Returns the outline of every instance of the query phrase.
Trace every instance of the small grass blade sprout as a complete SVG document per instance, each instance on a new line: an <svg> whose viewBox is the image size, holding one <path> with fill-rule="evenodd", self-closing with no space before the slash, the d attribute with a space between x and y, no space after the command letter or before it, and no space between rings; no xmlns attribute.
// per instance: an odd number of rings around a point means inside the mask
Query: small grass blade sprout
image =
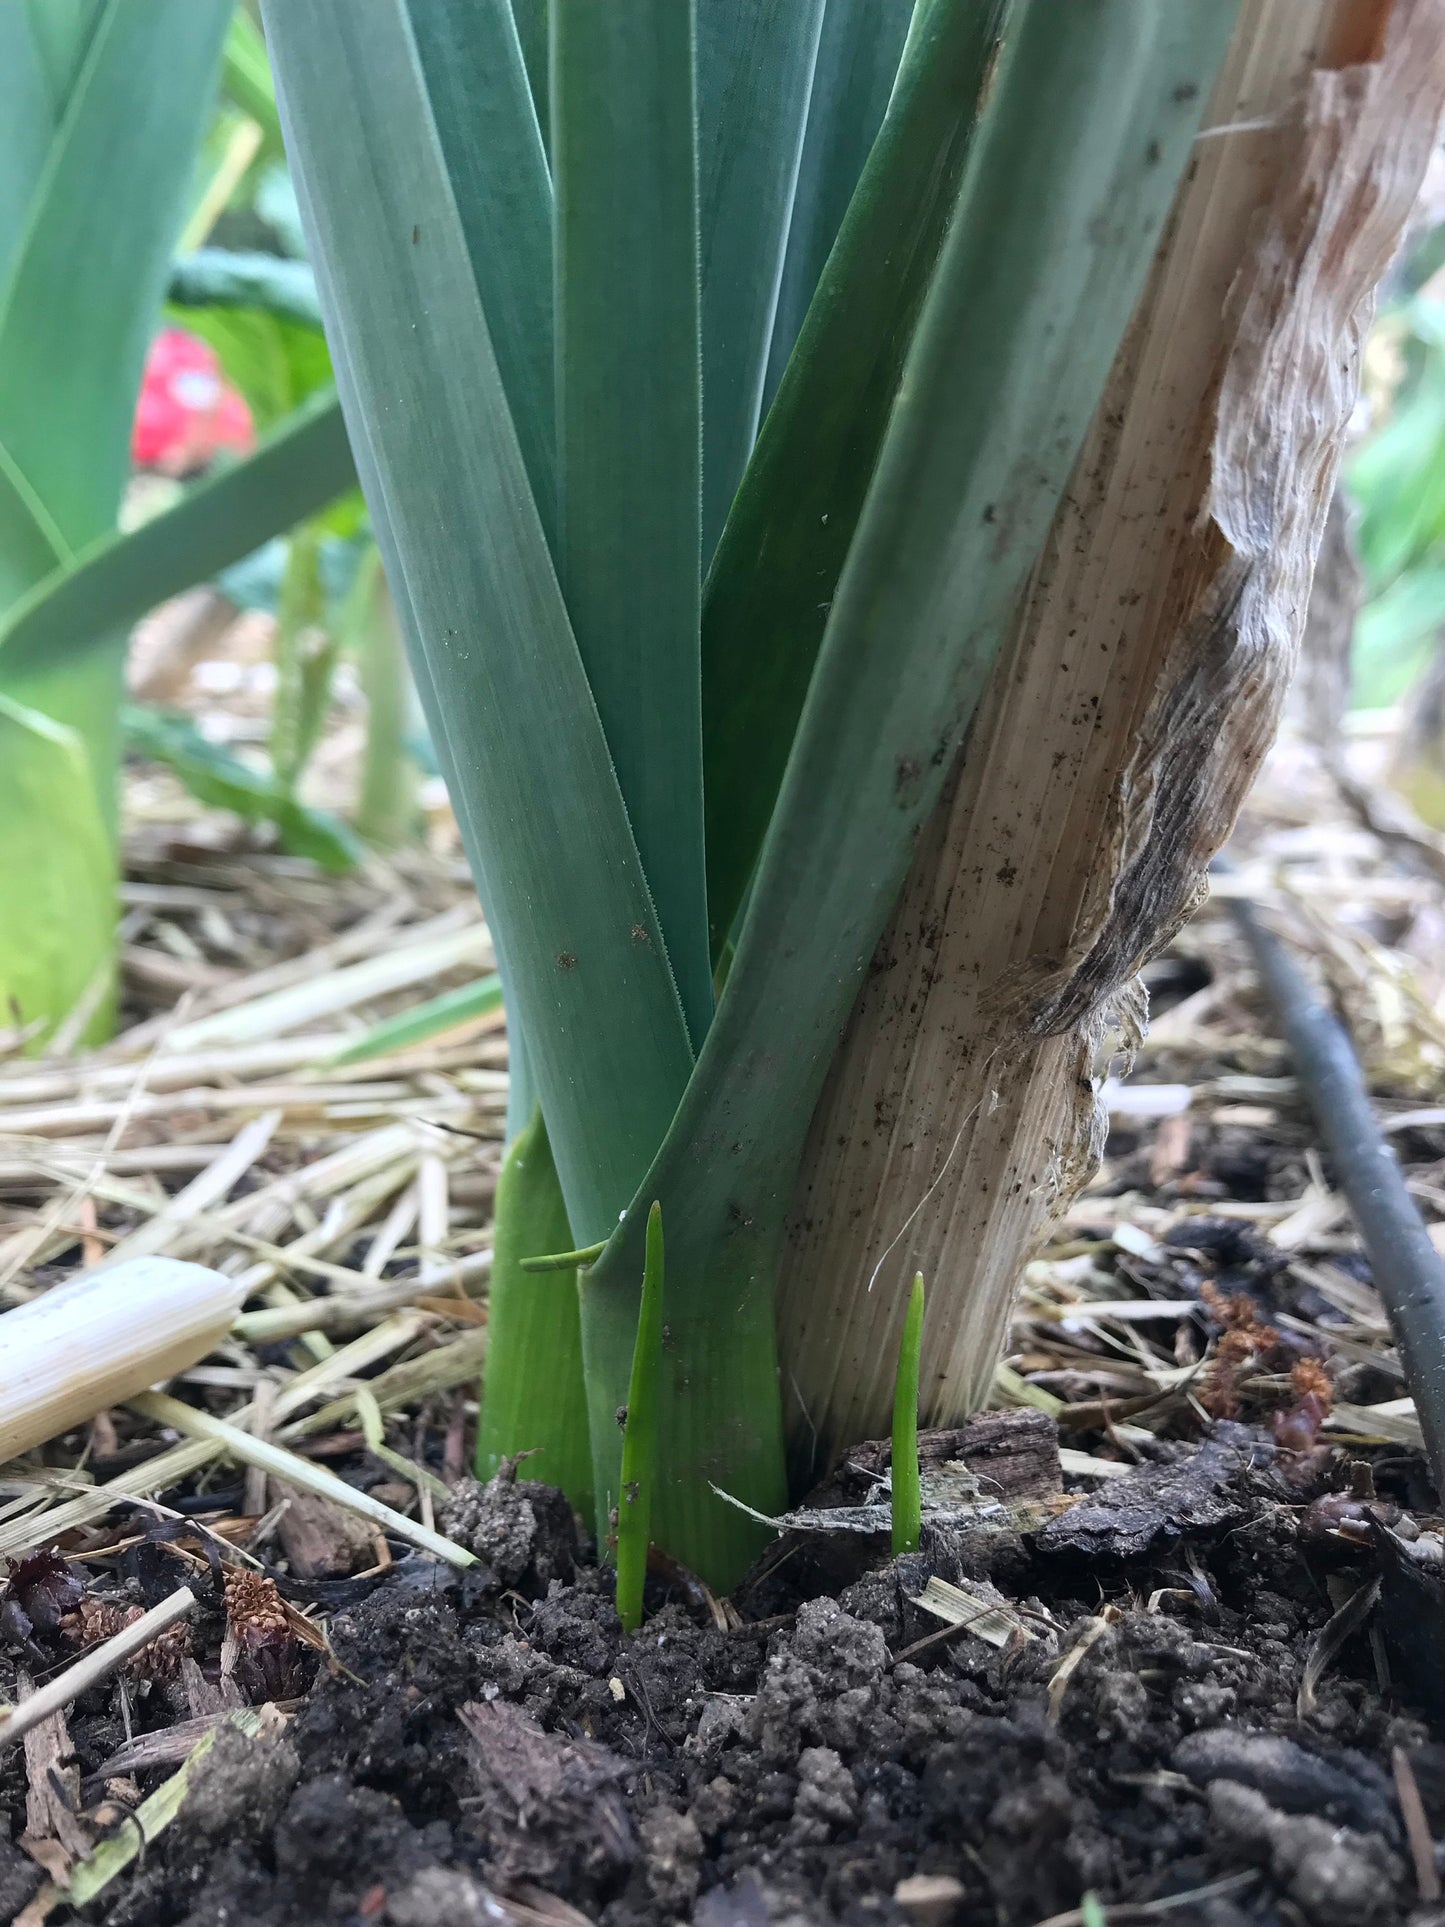
<svg viewBox="0 0 1445 1927"><path fill-rule="evenodd" d="M415 1047L492 1014L501 1007L502 995L500 976L491 973L470 984L446 992L384 1020L327 1060L328 1067L338 1067Z"/></svg>
<svg viewBox="0 0 1445 1927"><path fill-rule="evenodd" d="M657 1453L658 1398L663 1332L664 1245L660 1202L652 1203L647 1222L644 1278L623 1435L621 1486L617 1511L617 1608L625 1633L635 1632L641 1623Z"/></svg>
<svg viewBox="0 0 1445 1927"><path fill-rule="evenodd" d="M892 1433L892 1550L895 1557L918 1549L921 1535L921 1490L918 1442L919 1383L924 1307L924 1283L921 1273L915 1275L904 1325L897 1372Z"/></svg>
<svg viewBox="0 0 1445 1927"><path fill-rule="evenodd" d="M605 1248L605 1243L599 1243L577 1250L547 1254L525 1259L521 1262L520 1269L527 1273L542 1273L565 1270L573 1270L595 1263Z"/></svg>

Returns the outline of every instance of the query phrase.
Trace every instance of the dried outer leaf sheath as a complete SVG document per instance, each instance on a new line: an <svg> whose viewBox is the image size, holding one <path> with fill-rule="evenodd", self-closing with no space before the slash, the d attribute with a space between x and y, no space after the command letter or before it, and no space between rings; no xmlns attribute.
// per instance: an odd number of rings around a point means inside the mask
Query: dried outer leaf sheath
<svg viewBox="0 0 1445 1927"><path fill-rule="evenodd" d="M624 1430L620 1495L617 1510L617 1607L625 1632L635 1631L641 1621L657 1453L658 1398L663 1334L662 1307L664 1276L664 1246L660 1203L654 1202L648 1215L644 1277Z"/></svg>
<svg viewBox="0 0 1445 1927"><path fill-rule="evenodd" d="M918 1441L918 1418L920 1363L925 1292L921 1272L914 1277L901 1343L895 1389L892 1435L892 1551L895 1556L918 1549L921 1535L921 1486Z"/></svg>

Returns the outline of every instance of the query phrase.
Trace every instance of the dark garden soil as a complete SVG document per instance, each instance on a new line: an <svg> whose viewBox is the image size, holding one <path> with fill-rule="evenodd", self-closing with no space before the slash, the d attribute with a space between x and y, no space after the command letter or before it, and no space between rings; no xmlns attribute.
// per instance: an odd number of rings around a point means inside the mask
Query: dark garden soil
<svg viewBox="0 0 1445 1927"><path fill-rule="evenodd" d="M222 1734L174 1823L84 1916L117 1927L277 1927L377 1921L412 1927L584 1916L609 1923L952 1920L965 1927L1042 1921L1367 1924L1445 1919L1418 1899L1435 1878L1432 1850L1412 1844L1402 1813L1445 1832L1445 1756L1429 1717L1444 1715L1445 1586L1407 1551L1421 1492L1413 1459L1381 1463L1373 1505L1338 1495L1339 1472L1279 1449L1262 1429L1221 1421L1198 1443L1158 1446L1147 1462L1072 1506L1022 1499L971 1530L933 1530L923 1553L889 1564L884 1540L794 1533L736 1596L743 1622L722 1630L716 1603L660 1586L641 1634L622 1639L604 1574L579 1564L570 1516L557 1495L518 1483L460 1489L448 1518L484 1561L465 1576L415 1557L329 1619L332 1653L279 1736ZM113 1686L77 1707L69 1729L85 1786L114 1776L126 1736ZM951 1630L912 1602L934 1574L1019 1608L1011 1627ZM239 1628L253 1689L283 1696L308 1657L283 1634ZM40 1883L39 1870L12 1847L0 1862L0 1911L13 1914ZM165 1726L175 1682L131 1697L133 1726ZM154 1546L128 1588L139 1602L175 1583ZM16 1748L4 1763L4 1795L23 1807L26 1771ZM224 1619L213 1596L195 1651L218 1650ZM1038 1490L1037 1446L1052 1422L1022 1413Z"/></svg>

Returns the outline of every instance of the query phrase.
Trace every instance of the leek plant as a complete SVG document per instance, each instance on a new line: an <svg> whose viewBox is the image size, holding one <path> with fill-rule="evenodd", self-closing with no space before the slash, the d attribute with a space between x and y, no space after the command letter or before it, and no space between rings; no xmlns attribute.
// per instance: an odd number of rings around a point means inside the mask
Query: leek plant
<svg viewBox="0 0 1445 1927"><path fill-rule="evenodd" d="M364 508L355 489L222 578L219 586L248 606L266 606L276 617L274 656L277 676L270 744L270 779L280 807L270 812L284 846L298 854L318 854L297 786L324 730L336 663L343 654L353 659L366 702L367 734L355 825L362 839L378 847L398 847L415 832L419 816L417 768L409 743L415 732L414 697L379 556L366 528ZM168 316L208 342L263 433L273 431L324 390L331 399L333 376L310 266L300 260L206 248L173 263ZM360 855L356 839L334 835L327 867L346 867ZM307 831L299 841L293 830L299 816Z"/></svg>
<svg viewBox="0 0 1445 1927"><path fill-rule="evenodd" d="M919 836L952 770L1141 289L1237 10L1119 0L882 0L482 0L264 0L281 114L359 473L499 959L513 1032L513 1142L500 1192L482 1442L488 1454L542 1447L525 1468L594 1503L601 1535L623 1496L619 1408L628 1404L652 1200L667 1221L667 1307L656 1396L651 1534L676 1558L725 1586L755 1551L757 1527L720 1492L772 1514L786 1499L773 1299L791 1190L816 1100ZM530 1255L601 1245L575 1272L525 1270Z"/></svg>
<svg viewBox="0 0 1445 1927"><path fill-rule="evenodd" d="M159 601L215 572L342 492L354 476L335 393L320 392L286 419L255 455L189 490L173 507L133 532L118 532L136 398L177 240L192 206L232 13L228 0L9 0L0 9L0 826L0 998L11 1021L36 1043L73 1008L92 1009L91 1035L109 1023L116 880L116 781L121 744L123 663L127 625ZM209 173L201 196L236 177L221 166Z"/></svg>

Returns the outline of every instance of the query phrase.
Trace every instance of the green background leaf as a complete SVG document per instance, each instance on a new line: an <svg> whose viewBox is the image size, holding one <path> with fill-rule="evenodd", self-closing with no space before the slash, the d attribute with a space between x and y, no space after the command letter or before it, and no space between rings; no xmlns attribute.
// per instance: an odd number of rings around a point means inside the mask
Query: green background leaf
<svg viewBox="0 0 1445 1927"><path fill-rule="evenodd" d="M273 823L284 848L294 855L310 858L325 870L339 874L355 868L365 850L353 832L334 815L301 802L287 785L269 772L259 771L220 745L211 742L188 715L129 704L123 710L124 735L129 748L170 769L200 802L235 813L251 824Z"/></svg>
<svg viewBox="0 0 1445 1927"><path fill-rule="evenodd" d="M324 391L314 396L250 457L226 467L186 490L176 503L133 531L111 533L81 553L72 567L55 570L0 620L0 677L73 673L73 659L103 645L116 628L134 621L164 599L217 574L299 520L321 509L355 484L355 471L340 407L333 395Z"/></svg>
<svg viewBox="0 0 1445 1927"><path fill-rule="evenodd" d="M6 1006L0 1020L6 1026L65 1015L91 988L91 979L113 951L117 901L109 833L96 802L83 741L72 731L0 694L0 825L24 827L24 832L0 835L0 903L10 908L0 925L0 981ZM104 997L81 1041L95 1041L108 1030L113 996Z"/></svg>

